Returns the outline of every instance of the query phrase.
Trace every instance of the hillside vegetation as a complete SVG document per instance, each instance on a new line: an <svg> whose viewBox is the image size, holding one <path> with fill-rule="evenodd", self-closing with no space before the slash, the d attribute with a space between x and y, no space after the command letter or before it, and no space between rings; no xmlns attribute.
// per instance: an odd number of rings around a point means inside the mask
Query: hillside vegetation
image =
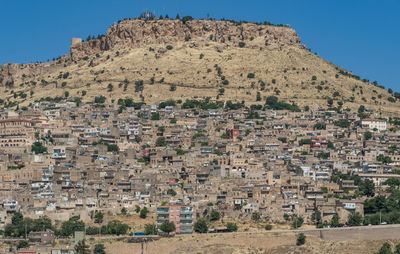
<svg viewBox="0 0 400 254"><path fill-rule="evenodd" d="M22 65L9 64L0 67L0 106L6 107L27 106L31 103L47 97L73 98L78 97L85 102L93 101L96 96L105 95L108 103L129 97L138 102L155 103L170 99L181 100L210 97L217 100L243 102L247 105L264 104L267 97L273 95L285 102L311 108L338 108L344 110L355 110L361 105L376 111L395 114L399 112L398 94L391 94L376 83L371 83L321 58L302 45L294 30L287 27L251 24L231 24L227 21L194 20L182 25L180 20L159 20L155 21L125 20L111 27L105 36L85 42L74 39L71 48L71 53L47 63Z"/></svg>

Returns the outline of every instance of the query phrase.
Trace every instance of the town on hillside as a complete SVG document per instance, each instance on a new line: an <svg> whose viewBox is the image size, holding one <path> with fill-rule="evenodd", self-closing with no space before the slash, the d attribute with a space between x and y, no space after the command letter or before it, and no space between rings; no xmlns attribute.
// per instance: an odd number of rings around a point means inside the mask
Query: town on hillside
<svg viewBox="0 0 400 254"><path fill-rule="evenodd" d="M301 108L281 102L274 96L267 97L265 104L245 106L244 102L218 101L211 99L168 100L149 105L127 98L109 101L103 96L98 96L92 102L83 103L73 98L48 98L32 103L29 107L13 110L7 108L0 110L0 227L2 235L3 250L24 249L36 249L32 253L75 253L86 236L107 237L122 235L141 237L149 235L167 236L213 232L253 231L282 229L343 227L400 223L400 131L400 119L385 116L362 105L355 113L336 108Z"/></svg>

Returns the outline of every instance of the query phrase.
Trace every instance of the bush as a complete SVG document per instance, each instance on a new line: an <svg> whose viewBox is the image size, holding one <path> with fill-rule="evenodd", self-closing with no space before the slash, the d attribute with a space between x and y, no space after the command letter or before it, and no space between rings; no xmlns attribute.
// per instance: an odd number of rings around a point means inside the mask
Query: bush
<svg viewBox="0 0 400 254"><path fill-rule="evenodd" d="M167 45L166 48L168 50L172 50L173 48L173 46L171 45Z"/></svg>
<svg viewBox="0 0 400 254"><path fill-rule="evenodd" d="M265 230L270 231L268 230L272 230L272 225L268 224L265 226Z"/></svg>
<svg viewBox="0 0 400 254"><path fill-rule="evenodd" d="M93 254L106 254L105 249L105 248L104 244L96 244L94 247Z"/></svg>
<svg viewBox="0 0 400 254"><path fill-rule="evenodd" d="M237 224L236 223L228 222L226 228L227 226L227 231L230 232L237 232L238 228Z"/></svg>
<svg viewBox="0 0 400 254"><path fill-rule="evenodd" d="M178 194L172 189L168 189L167 194L172 196L176 196Z"/></svg>
<svg viewBox="0 0 400 254"><path fill-rule="evenodd" d="M238 44L240 48L243 48L245 46L245 42L239 42L239 44Z"/></svg>
<svg viewBox="0 0 400 254"><path fill-rule="evenodd" d="M254 78L255 76L255 74L253 73L248 73L247 78Z"/></svg>
<svg viewBox="0 0 400 254"><path fill-rule="evenodd" d="M305 237L304 233L300 233L297 238L296 243L297 246L300 246L305 244L306 240L306 235Z"/></svg>

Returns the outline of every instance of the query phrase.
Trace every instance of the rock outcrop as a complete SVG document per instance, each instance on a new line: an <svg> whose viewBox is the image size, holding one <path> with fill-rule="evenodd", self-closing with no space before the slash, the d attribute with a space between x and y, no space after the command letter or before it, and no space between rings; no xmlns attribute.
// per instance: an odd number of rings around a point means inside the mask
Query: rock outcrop
<svg viewBox="0 0 400 254"><path fill-rule="evenodd" d="M260 25L253 23L238 23L227 21L197 20L191 20L184 23L179 20L153 20L149 21L137 20L124 20L110 27L105 36L84 42L77 38L74 38L71 43L70 56L72 60L77 60L83 57L100 51L109 50L140 47L147 44L164 44L182 41L186 39L195 40L211 40L222 43L227 42L237 43L244 41L252 40L260 37L264 40L269 42L278 42L282 44L300 44L300 39L295 30L289 27L268 25Z"/></svg>

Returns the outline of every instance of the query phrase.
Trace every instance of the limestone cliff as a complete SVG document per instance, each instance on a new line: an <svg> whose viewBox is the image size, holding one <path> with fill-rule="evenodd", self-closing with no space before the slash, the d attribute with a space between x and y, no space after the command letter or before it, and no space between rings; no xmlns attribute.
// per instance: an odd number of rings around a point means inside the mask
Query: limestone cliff
<svg viewBox="0 0 400 254"><path fill-rule="evenodd" d="M127 48L134 48L143 46L147 44L162 44L173 43L187 39L195 40L209 40L221 43L230 41L237 44L241 41L246 41L261 37L267 42L271 43L292 44L300 44L300 39L295 30L289 27L268 25L260 25L253 23L236 23L228 21L194 20L183 22L179 20L154 20L150 21L136 20L125 20L110 27L104 37L83 42L78 37L72 40L70 51L70 55L73 60L77 60L83 57L100 51Z"/></svg>

